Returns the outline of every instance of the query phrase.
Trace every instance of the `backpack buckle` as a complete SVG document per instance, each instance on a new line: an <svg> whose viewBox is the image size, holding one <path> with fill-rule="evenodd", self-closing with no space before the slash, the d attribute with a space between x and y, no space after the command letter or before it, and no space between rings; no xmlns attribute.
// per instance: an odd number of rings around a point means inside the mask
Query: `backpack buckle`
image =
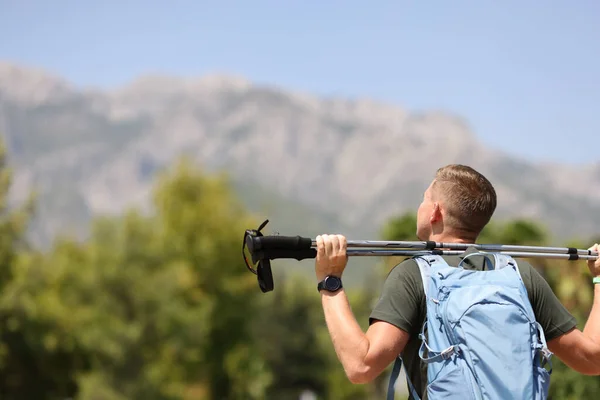
<svg viewBox="0 0 600 400"><path fill-rule="evenodd" d="M449 359L452 354L459 351L459 349L455 348L455 345L453 345L448 348L444 350L440 353L440 356L445 360Z"/></svg>

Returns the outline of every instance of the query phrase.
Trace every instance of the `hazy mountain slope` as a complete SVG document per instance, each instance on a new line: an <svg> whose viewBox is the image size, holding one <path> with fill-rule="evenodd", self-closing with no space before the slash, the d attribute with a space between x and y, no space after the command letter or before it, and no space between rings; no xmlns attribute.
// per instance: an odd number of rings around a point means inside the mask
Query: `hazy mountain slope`
<svg viewBox="0 0 600 400"><path fill-rule="evenodd" d="M342 230L354 237L375 235L381 223L391 215L417 207L423 190L439 166L454 162L469 164L484 172L496 185L500 202L498 216L529 216L539 218L559 236L590 235L599 231L600 217L600 164L580 168L530 163L483 146L461 118L438 111L412 113L402 108L366 100L323 99L269 87L257 86L239 77L211 76L199 78L144 77L116 91L85 90L71 87L67 82L38 70L0 63L0 131L5 137L16 167L15 198L22 196L33 185L41 190L43 207L36 229L38 239L43 240L72 224L81 228L92 213L121 211L127 204L146 204L153 174L183 154L193 157L207 170L228 170L240 193L247 196L249 207L260 212L269 203L272 228L284 227L282 234Z"/></svg>

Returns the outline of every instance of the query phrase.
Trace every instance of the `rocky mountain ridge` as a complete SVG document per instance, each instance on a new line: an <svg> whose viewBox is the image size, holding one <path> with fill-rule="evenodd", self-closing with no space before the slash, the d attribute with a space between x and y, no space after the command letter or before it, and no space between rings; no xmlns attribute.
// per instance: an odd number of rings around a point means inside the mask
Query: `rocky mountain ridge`
<svg viewBox="0 0 600 400"><path fill-rule="evenodd" d="M484 146L462 118L439 110L416 112L366 99L320 98L275 87L257 85L243 78L220 75L186 78L162 76L144 76L124 87L111 90L79 88L42 70L0 62L0 132L6 141L15 170L14 199L22 198L33 186L41 192L42 207L35 236L44 241L72 224L80 234L86 221L95 213L116 213L131 205L146 205L154 174L185 153L209 171L228 170L243 196L253 199L252 208L279 217L269 225L288 229L281 234L306 234L343 228L355 237L375 235L387 217L409 210L414 210L437 167L456 162L471 165L490 177L499 194L498 218L521 216L540 219L558 237L574 236L585 237L600 233L600 163L581 167L552 164L536 164ZM293 211L302 209L300 216Z"/></svg>

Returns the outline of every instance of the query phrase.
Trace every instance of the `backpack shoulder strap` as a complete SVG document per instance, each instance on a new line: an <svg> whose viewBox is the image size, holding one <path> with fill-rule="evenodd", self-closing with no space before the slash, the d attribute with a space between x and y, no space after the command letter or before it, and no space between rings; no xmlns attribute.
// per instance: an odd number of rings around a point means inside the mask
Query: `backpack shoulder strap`
<svg viewBox="0 0 600 400"><path fill-rule="evenodd" d="M446 261L442 257L438 255L419 255L412 258L417 262L419 267L426 297L428 296L429 284L429 280L431 273L432 268L437 267L447 267L448 265Z"/></svg>
<svg viewBox="0 0 600 400"><path fill-rule="evenodd" d="M433 267L445 267L449 265L446 262L442 257L437 255L424 254L415 256L412 259L418 264L426 297L427 297L429 285L428 283L431 275L431 271ZM388 384L386 400L393 400L395 392L395 385L402 368L403 361L400 354L395 360ZM408 375L406 376L407 385L413 399L417 400L421 399L417 392Z"/></svg>
<svg viewBox="0 0 600 400"><path fill-rule="evenodd" d="M386 400L394 400L395 396L395 385L398 377L402 368L403 361L400 356L396 358L391 374L388 385L387 391ZM406 379L408 388L411 394L413 400L420 400L420 397L417 392L414 386L407 374Z"/></svg>

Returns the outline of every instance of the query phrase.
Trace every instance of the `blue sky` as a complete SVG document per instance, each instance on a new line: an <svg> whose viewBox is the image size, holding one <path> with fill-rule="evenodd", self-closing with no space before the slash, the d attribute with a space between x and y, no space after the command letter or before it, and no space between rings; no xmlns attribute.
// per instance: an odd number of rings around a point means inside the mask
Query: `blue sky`
<svg viewBox="0 0 600 400"><path fill-rule="evenodd" d="M111 87L125 84L141 74L162 73L187 76L218 72L242 75L254 81L274 84L318 94L355 97L363 96L395 103L413 110L443 109L463 116L483 142L525 157L574 163L600 162L600 23L600 2L591 0L565 1L464 0L436 1L306 1L143 1L0 0L0 59L45 68L78 84Z"/></svg>

